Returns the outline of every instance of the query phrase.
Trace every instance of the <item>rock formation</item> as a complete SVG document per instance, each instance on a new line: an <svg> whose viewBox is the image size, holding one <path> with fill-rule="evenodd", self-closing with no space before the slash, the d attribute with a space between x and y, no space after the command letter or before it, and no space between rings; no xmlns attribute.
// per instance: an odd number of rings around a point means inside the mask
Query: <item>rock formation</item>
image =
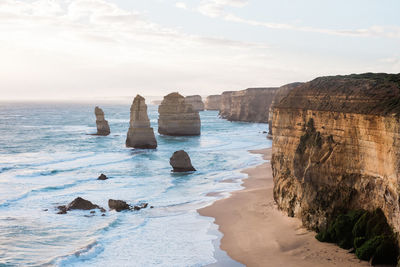
<svg viewBox="0 0 400 267"><path fill-rule="evenodd" d="M357 75L321 77L292 89L289 94L274 106L272 123L273 137L273 153L271 161L274 179L274 196L279 208L287 212L289 216L295 216L301 218L304 225L309 228L319 230L325 229L328 222L341 211L364 209L370 211L381 209L395 232L400 232L400 210L399 205L400 197L400 74L376 74L368 73Z"/></svg>
<svg viewBox="0 0 400 267"><path fill-rule="evenodd" d="M109 178L107 176L102 173L98 178L97 180L106 180Z"/></svg>
<svg viewBox="0 0 400 267"><path fill-rule="evenodd" d="M178 93L171 93L164 97L164 99L158 109L159 113L158 128L159 133L164 135L179 136L191 136L200 135L200 129L201 125L200 118L198 111L193 109L192 105L186 103L185 98Z"/></svg>
<svg viewBox="0 0 400 267"><path fill-rule="evenodd" d="M105 120L104 113L102 109L97 106L95 107L95 111L96 121L97 131L96 135L106 136L110 134L110 128L107 120Z"/></svg>
<svg viewBox="0 0 400 267"><path fill-rule="evenodd" d="M58 208L60 211L59 210L58 214L65 214L68 212L66 211L75 210L86 210L99 209L103 212L105 212L105 209L99 206L94 204L91 202L80 197L76 197L72 202L65 206L66 205L60 206Z"/></svg>
<svg viewBox="0 0 400 267"><path fill-rule="evenodd" d="M273 98L278 88L250 88L245 90L233 92L224 92L222 95L221 105L220 116L231 121L258 122L268 122L269 112L269 108L271 104Z"/></svg>
<svg viewBox="0 0 400 267"><path fill-rule="evenodd" d="M123 210L129 210L130 208L130 207L126 202L121 200L117 200L109 199L108 201L108 205L111 210L117 210L115 211L119 212Z"/></svg>
<svg viewBox="0 0 400 267"><path fill-rule="evenodd" d="M127 134L126 145L128 147L138 148L145 149L155 149L157 146L157 142L154 133L153 128L150 127L150 122L147 113L147 106L145 103L145 99L139 95L137 95L134 100L131 106L130 113L130 126Z"/></svg>
<svg viewBox="0 0 400 267"><path fill-rule="evenodd" d="M183 172L196 171L196 169L192 166L190 157L189 156L184 150L180 150L173 153L172 157L170 159L170 164L173 168L173 172Z"/></svg>
<svg viewBox="0 0 400 267"><path fill-rule="evenodd" d="M221 95L211 95L207 97L205 103L205 109L208 110L220 110L221 102Z"/></svg>
<svg viewBox="0 0 400 267"><path fill-rule="evenodd" d="M268 120L269 129L268 134L268 138L272 138L272 125L273 109L276 104L280 104L279 103L283 98L287 96L290 91L298 86L302 85L304 83L295 82L297 83L292 83L279 87L275 93L274 97L273 98L269 109Z"/></svg>
<svg viewBox="0 0 400 267"><path fill-rule="evenodd" d="M204 104L200 95L194 95L190 96L186 96L185 99L185 100L187 104L191 104L194 110L197 111L203 111L204 109Z"/></svg>

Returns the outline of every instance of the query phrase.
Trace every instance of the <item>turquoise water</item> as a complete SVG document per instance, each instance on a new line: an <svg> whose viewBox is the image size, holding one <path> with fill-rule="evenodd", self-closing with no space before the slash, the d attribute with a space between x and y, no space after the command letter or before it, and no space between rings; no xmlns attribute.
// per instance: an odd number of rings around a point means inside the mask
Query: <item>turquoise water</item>
<svg viewBox="0 0 400 267"><path fill-rule="evenodd" d="M202 122L202 134L198 137L169 137L156 134L158 150L133 150L125 147L125 139L129 124L129 104L101 104L113 133L106 137L87 135L95 132L94 104L48 103L0 103L0 266L38 266L43 265L72 266L202 266L219 262L219 255L227 257L217 246L220 234L216 233L212 218L202 217L195 210L210 204L219 197L206 196L211 192L229 192L240 189L241 180L246 175L239 173L241 169L262 163L260 155L249 154L248 150L264 148L271 145L262 132L267 130L266 124L228 122L219 118L216 111L205 111L200 113ZM124 212L107 211L104 217L98 212L92 217L88 211L72 211L65 215L58 215L55 206L66 204L79 196L106 208L109 198L125 200L129 203L147 202L155 208ZM189 174L175 174L170 172L169 159L173 152L181 149L188 151L197 172ZM149 106L149 116L156 133L158 112L156 106ZM103 181L96 180L100 173L106 174L110 179ZM220 183L231 178L231 183Z"/></svg>

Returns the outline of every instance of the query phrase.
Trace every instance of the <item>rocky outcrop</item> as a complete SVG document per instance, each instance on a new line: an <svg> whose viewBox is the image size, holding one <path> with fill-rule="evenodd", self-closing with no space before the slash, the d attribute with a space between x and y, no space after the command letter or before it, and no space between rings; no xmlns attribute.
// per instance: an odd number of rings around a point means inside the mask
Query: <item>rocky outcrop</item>
<svg viewBox="0 0 400 267"><path fill-rule="evenodd" d="M221 104L221 95L211 95L207 97L205 103L205 109L208 110L220 110Z"/></svg>
<svg viewBox="0 0 400 267"><path fill-rule="evenodd" d="M159 113L158 128L159 133L164 135L179 136L191 136L200 135L200 129L201 125L200 118L198 111L193 109L192 105L186 103L185 98L178 93L171 93L164 97L164 99L158 109Z"/></svg>
<svg viewBox="0 0 400 267"><path fill-rule="evenodd" d="M220 116L231 121L258 122L268 122L269 112L269 108L271 104L273 98L278 88L250 88L245 90L233 92L224 92L222 95L221 105Z"/></svg>
<svg viewBox="0 0 400 267"><path fill-rule="evenodd" d="M185 100L187 104L191 104L194 110L197 111L204 111L204 104L200 95L193 95L191 96L187 96L186 95Z"/></svg>
<svg viewBox="0 0 400 267"><path fill-rule="evenodd" d="M106 180L109 178L104 174L102 173L98 178L97 180Z"/></svg>
<svg viewBox="0 0 400 267"><path fill-rule="evenodd" d="M105 120L104 113L102 109L97 106L95 107L95 111L96 121L97 131L96 135L106 136L110 134L110 128L107 120Z"/></svg>
<svg viewBox="0 0 400 267"><path fill-rule="evenodd" d="M141 95L137 95L134 100L131 106L130 113L130 126L127 134L126 145L128 147L138 148L143 149L155 149L157 146L157 142L154 133L153 128L150 127L150 123L147 112L147 105L145 104L145 100Z"/></svg>
<svg viewBox="0 0 400 267"><path fill-rule="evenodd" d="M289 94L274 106L272 123L273 137L273 153L271 161L274 179L274 197L279 207L291 216L300 217L305 226L312 229L323 230L331 219L339 213L349 210L364 209L370 211L381 209L395 232L400 232L400 168L400 75L378 74L369 73L360 75L321 77L292 89Z"/></svg>
<svg viewBox="0 0 400 267"><path fill-rule="evenodd" d="M60 206L58 207L59 211L58 214L65 214L68 212L66 211L75 210L86 210L99 209L103 212L105 212L105 209L99 206L94 204L91 202L80 197L76 197L72 202L65 206L66 205Z"/></svg>
<svg viewBox="0 0 400 267"><path fill-rule="evenodd" d="M283 98L287 96L290 91L298 86L302 85L304 83L295 82L297 83L293 83L287 84L278 88L273 98L269 109L268 120L269 129L268 134L268 138L272 138L272 126L273 110L274 106L278 104Z"/></svg>
<svg viewBox="0 0 400 267"><path fill-rule="evenodd" d="M172 157L170 159L170 164L173 168L173 172L185 172L196 171L196 169L192 166L190 157L189 156L184 150L180 150L173 153Z"/></svg>
<svg viewBox="0 0 400 267"><path fill-rule="evenodd" d="M123 210L130 210L130 206L124 201L120 200L116 200L110 199L108 201L108 205L111 210L117 210L115 211L119 212Z"/></svg>

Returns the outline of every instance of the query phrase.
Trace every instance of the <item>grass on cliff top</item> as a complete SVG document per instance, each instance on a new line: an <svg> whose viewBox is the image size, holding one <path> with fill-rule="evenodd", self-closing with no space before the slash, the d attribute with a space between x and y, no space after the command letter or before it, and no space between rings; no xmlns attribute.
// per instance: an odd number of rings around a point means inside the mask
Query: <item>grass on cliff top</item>
<svg viewBox="0 0 400 267"><path fill-rule="evenodd" d="M330 223L325 231L322 231L316 235L316 239L322 242L337 243L341 248L348 249L354 248L357 257L362 260L371 260L372 264L396 264L399 256L399 249L394 232L387 222L386 218L381 209L377 209L376 211L370 212L363 210L354 210L344 214L340 214Z"/></svg>

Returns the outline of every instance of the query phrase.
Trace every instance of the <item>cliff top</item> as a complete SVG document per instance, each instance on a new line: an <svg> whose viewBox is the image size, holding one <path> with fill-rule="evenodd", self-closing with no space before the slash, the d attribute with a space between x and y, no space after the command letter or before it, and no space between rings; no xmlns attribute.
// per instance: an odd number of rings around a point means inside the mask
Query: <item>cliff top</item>
<svg viewBox="0 0 400 267"><path fill-rule="evenodd" d="M382 115L395 114L400 116L400 74L370 73L358 74L320 77L295 88L274 107L280 108L287 108L306 109L330 111L367 114Z"/></svg>
<svg viewBox="0 0 400 267"><path fill-rule="evenodd" d="M183 98L181 99L185 98L177 92L174 92L169 94L165 96L164 95L164 100L167 99L178 99Z"/></svg>

